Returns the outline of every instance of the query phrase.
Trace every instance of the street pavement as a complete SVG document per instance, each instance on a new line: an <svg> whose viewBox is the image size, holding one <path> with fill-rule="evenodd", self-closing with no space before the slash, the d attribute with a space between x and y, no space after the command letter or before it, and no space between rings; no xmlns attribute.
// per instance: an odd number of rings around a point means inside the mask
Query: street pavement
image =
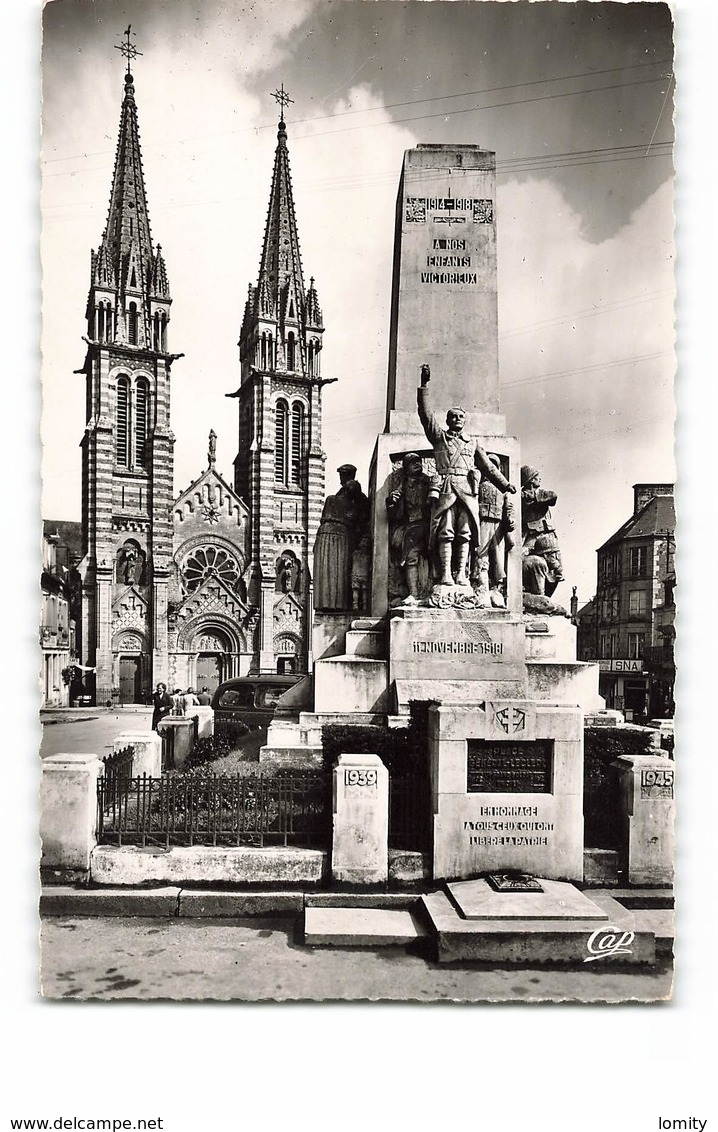
<svg viewBox="0 0 718 1132"><path fill-rule="evenodd" d="M150 732L152 708L134 707L129 709L92 709L83 713L82 709L42 713L43 729L40 754L42 758L59 753L95 753L101 758L111 750L115 737L126 732Z"/></svg>
<svg viewBox="0 0 718 1132"><path fill-rule="evenodd" d="M669 997L672 981L672 962L665 958L649 969L590 964L590 969L512 966L505 968L474 963L438 965L421 954L427 945L420 940L408 947L344 948L310 948L300 944L300 918L272 917L235 920L52 917L42 923L42 992L46 998L66 1000L128 1000L355 1001L365 1000L443 1002L656 1002Z"/></svg>

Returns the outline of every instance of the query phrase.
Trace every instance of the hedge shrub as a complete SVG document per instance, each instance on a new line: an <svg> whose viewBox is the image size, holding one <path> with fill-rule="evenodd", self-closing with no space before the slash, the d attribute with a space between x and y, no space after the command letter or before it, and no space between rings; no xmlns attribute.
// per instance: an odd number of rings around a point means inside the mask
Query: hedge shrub
<svg viewBox="0 0 718 1132"><path fill-rule="evenodd" d="M618 771L610 765L622 755L646 755L654 751L650 744L651 736L646 732L626 727L588 726L584 728L584 846L592 848L619 849L621 832L618 785Z"/></svg>

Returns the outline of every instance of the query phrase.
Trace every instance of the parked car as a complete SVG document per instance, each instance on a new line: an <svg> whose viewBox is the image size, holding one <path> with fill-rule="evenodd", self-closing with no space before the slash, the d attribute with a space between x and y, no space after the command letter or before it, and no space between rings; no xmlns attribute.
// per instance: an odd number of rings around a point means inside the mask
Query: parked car
<svg viewBox="0 0 718 1132"><path fill-rule="evenodd" d="M220 685L215 692L212 701L216 733L220 733L224 724L240 722L253 729L268 725L274 716L277 702L283 693L296 684L301 677L294 675L277 675L267 674L232 678Z"/></svg>

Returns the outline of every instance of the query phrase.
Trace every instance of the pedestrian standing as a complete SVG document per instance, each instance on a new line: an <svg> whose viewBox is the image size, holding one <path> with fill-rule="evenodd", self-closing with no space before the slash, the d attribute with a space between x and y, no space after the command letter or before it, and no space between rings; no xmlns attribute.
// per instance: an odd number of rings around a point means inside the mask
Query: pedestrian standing
<svg viewBox="0 0 718 1132"><path fill-rule="evenodd" d="M166 684L159 682L152 697L153 711L151 729L157 731L159 722L172 711L173 705L172 697L168 693Z"/></svg>

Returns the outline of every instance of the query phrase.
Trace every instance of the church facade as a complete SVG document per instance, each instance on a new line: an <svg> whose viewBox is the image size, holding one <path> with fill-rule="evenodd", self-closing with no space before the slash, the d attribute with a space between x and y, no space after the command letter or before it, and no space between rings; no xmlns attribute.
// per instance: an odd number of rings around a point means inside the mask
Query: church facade
<svg viewBox="0 0 718 1132"><path fill-rule="evenodd" d="M171 371L180 355L169 352L170 288L161 247L152 243L140 148L133 76L127 71L107 222L98 250L92 252L85 339L86 423L82 446L82 606L79 646L83 666L94 667L97 704L143 702L159 681L173 687L213 688L231 676L262 672L305 673L311 665L312 551L324 495L324 457L321 447L321 353L323 321L313 280L304 286L290 175L286 127L281 115L258 283L249 289L239 343L241 375L238 391L239 436L233 485L216 471L216 434L210 432L206 471L175 498L173 488L174 437L171 427Z"/></svg>

